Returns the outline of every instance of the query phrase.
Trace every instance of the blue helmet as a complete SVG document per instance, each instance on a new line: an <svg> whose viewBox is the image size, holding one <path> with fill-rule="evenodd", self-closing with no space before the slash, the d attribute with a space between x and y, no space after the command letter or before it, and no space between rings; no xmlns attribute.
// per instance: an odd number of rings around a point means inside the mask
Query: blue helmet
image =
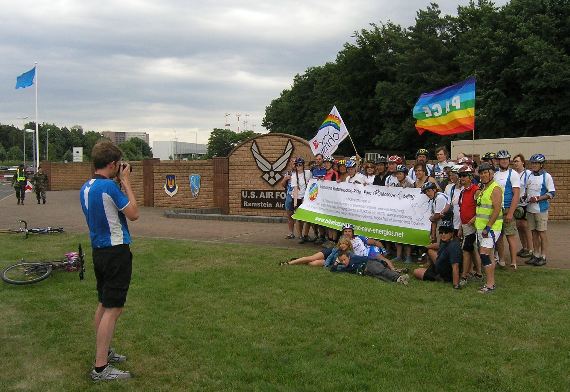
<svg viewBox="0 0 570 392"><path fill-rule="evenodd" d="M498 159L510 159L511 157L510 153L506 150L502 149L497 152L495 157Z"/></svg>
<svg viewBox="0 0 570 392"><path fill-rule="evenodd" d="M345 165L347 169L348 168L351 168L356 166L356 162L353 160L347 160Z"/></svg>
<svg viewBox="0 0 570 392"><path fill-rule="evenodd" d="M294 165L300 164L304 164L305 162L303 158L302 157L297 157L299 158L296 158L294 163L296 164Z"/></svg>
<svg viewBox="0 0 570 392"><path fill-rule="evenodd" d="M406 176L408 173L408 169L405 165L401 164L396 166L396 172L401 172L405 174Z"/></svg>
<svg viewBox="0 0 570 392"><path fill-rule="evenodd" d="M544 163L546 160L545 156L543 154L537 153L539 154L535 154L530 157L530 162L533 163Z"/></svg>

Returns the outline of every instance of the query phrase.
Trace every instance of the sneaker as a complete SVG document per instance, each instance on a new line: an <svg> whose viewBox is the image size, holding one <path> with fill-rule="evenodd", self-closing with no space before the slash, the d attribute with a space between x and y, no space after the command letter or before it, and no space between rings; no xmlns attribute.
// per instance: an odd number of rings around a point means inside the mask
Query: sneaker
<svg viewBox="0 0 570 392"><path fill-rule="evenodd" d="M533 251L527 250L525 249L523 253L519 256L522 258L531 258L533 255Z"/></svg>
<svg viewBox="0 0 570 392"><path fill-rule="evenodd" d="M496 289L496 285L491 286L483 285L478 291L479 293L484 294L488 294L494 292Z"/></svg>
<svg viewBox="0 0 570 392"><path fill-rule="evenodd" d="M397 283L404 285L408 285L409 280L409 276L406 274L404 274L399 276L396 282Z"/></svg>
<svg viewBox="0 0 570 392"><path fill-rule="evenodd" d="M284 238L286 239L294 239L295 237L296 236L292 233L291 233Z"/></svg>
<svg viewBox="0 0 570 392"><path fill-rule="evenodd" d="M116 363L125 362L127 358L125 355L123 355L116 353L114 349L110 347L108 357L108 362L112 363Z"/></svg>
<svg viewBox="0 0 570 392"><path fill-rule="evenodd" d="M307 242L308 240L309 242L308 236L301 236L299 242L299 244L303 244Z"/></svg>
<svg viewBox="0 0 570 392"><path fill-rule="evenodd" d="M483 275L482 274L474 273L472 274L470 274L468 278L469 281L481 281L483 279Z"/></svg>
<svg viewBox="0 0 570 392"><path fill-rule="evenodd" d="M538 266L543 266L547 263L546 258L542 257L537 257L539 258L535 258L533 265Z"/></svg>
<svg viewBox="0 0 570 392"><path fill-rule="evenodd" d="M524 264L530 265L534 265L534 263L538 257L534 256L534 253L530 258L524 261L526 263Z"/></svg>
<svg viewBox="0 0 570 392"><path fill-rule="evenodd" d="M459 284L458 284L460 288L461 288L465 287L468 283L468 278L466 277L462 277L459 282Z"/></svg>
<svg viewBox="0 0 570 392"><path fill-rule="evenodd" d="M107 365L107 366L102 372L98 373L93 369L90 374L93 381L105 381L121 379L128 379L132 377L131 373L127 371L123 371L116 368L111 365Z"/></svg>

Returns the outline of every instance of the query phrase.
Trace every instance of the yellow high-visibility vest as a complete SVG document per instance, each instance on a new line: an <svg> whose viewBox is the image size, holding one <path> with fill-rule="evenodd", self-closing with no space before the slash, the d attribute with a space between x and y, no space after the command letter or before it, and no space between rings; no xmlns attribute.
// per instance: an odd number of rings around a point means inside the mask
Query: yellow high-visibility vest
<svg viewBox="0 0 570 392"><path fill-rule="evenodd" d="M477 230L483 230L487 226L493 210L492 195L493 190L497 187L502 190L502 189L494 180L488 183L477 199L475 226ZM499 214L491 229L496 233L501 233L503 221L502 199L500 205L501 206Z"/></svg>

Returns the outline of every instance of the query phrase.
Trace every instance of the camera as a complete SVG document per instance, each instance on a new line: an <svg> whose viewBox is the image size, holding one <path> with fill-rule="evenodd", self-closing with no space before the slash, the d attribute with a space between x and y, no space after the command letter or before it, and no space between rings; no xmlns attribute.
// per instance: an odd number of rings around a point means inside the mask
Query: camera
<svg viewBox="0 0 570 392"><path fill-rule="evenodd" d="M121 170L123 170L127 167L127 163L123 163L125 162L121 163ZM132 166L129 166L130 170L131 173L132 171Z"/></svg>

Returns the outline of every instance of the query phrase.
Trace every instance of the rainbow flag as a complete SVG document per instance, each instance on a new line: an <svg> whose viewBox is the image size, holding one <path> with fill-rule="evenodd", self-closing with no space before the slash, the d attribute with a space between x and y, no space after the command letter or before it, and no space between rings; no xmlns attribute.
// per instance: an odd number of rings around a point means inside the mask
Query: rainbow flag
<svg viewBox="0 0 570 392"><path fill-rule="evenodd" d="M333 108L317 131L317 135L309 141L313 154L315 155L320 153L324 156L331 156L335 152L339 145L348 135L348 131L335 105Z"/></svg>
<svg viewBox="0 0 570 392"><path fill-rule="evenodd" d="M470 77L464 81L432 92L422 94L413 109L413 116L417 121L415 126L421 136L426 130L443 136L473 131L475 124L475 77Z"/></svg>

